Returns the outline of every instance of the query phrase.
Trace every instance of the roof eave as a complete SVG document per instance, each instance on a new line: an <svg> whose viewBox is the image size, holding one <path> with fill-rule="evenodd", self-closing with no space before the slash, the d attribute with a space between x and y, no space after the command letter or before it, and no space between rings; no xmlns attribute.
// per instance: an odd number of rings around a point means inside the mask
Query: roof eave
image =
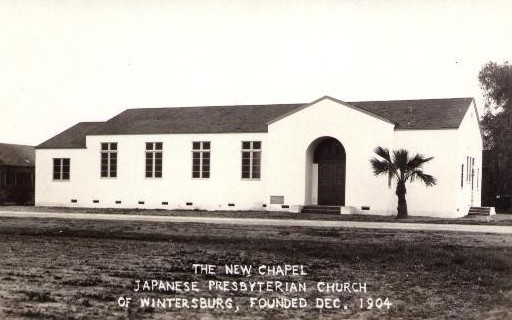
<svg viewBox="0 0 512 320"><path fill-rule="evenodd" d="M478 109L476 106L476 101L473 97L471 103L474 107L475 112L478 125L479 129L480 135L483 141L484 136L479 114Z"/></svg>
<svg viewBox="0 0 512 320"><path fill-rule="evenodd" d="M280 116L267 122L267 126L279 121L293 114L309 107L323 100L328 99L335 102L355 110L361 112L378 119L389 123L395 126L398 124L391 120L368 111L356 106L335 98L326 95L312 102L299 107Z"/></svg>
<svg viewBox="0 0 512 320"><path fill-rule="evenodd" d="M37 150L41 150L48 149L46 150L59 149L87 149L87 147L73 147L59 146L53 147L41 146L36 146L35 149Z"/></svg>

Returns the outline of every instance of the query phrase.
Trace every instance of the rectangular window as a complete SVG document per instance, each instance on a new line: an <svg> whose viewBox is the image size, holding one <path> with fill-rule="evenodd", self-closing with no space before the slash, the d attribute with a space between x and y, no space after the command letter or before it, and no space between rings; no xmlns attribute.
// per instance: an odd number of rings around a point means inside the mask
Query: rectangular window
<svg viewBox="0 0 512 320"><path fill-rule="evenodd" d="M472 157L470 158L471 162L471 172L470 170L471 178L471 183L473 183L474 179L475 172L474 167L475 158Z"/></svg>
<svg viewBox="0 0 512 320"><path fill-rule="evenodd" d="M466 181L468 184L473 182L475 172L474 171L474 166L475 158L468 156L467 155L466 166Z"/></svg>
<svg viewBox="0 0 512 320"><path fill-rule="evenodd" d="M467 156L466 171L466 181L468 184L473 182L474 176L474 166L475 158L473 157Z"/></svg>
<svg viewBox="0 0 512 320"><path fill-rule="evenodd" d="M198 142L193 142L192 155L192 178L210 178L210 142L206 141L202 141Z"/></svg>
<svg viewBox="0 0 512 320"><path fill-rule="evenodd" d="M469 168L470 170L469 162L470 164L469 160L469 156L467 156L466 159L466 182L470 181L469 180Z"/></svg>
<svg viewBox="0 0 512 320"><path fill-rule="evenodd" d="M6 171L5 174L5 185L8 186L16 186L17 183L16 178L16 173L11 171Z"/></svg>
<svg viewBox="0 0 512 320"><path fill-rule="evenodd" d="M461 167L461 188L463 188L464 174L464 164L462 164Z"/></svg>
<svg viewBox="0 0 512 320"><path fill-rule="evenodd" d="M54 158L53 161L53 180L62 180L66 181L70 180L70 159L68 158Z"/></svg>
<svg viewBox="0 0 512 320"><path fill-rule="evenodd" d="M260 179L261 175L261 141L242 141L242 179Z"/></svg>
<svg viewBox="0 0 512 320"><path fill-rule="evenodd" d="M146 153L145 176L147 178L161 178L162 176L163 142L146 142Z"/></svg>
<svg viewBox="0 0 512 320"><path fill-rule="evenodd" d="M101 177L113 178L117 177L117 143L101 143Z"/></svg>

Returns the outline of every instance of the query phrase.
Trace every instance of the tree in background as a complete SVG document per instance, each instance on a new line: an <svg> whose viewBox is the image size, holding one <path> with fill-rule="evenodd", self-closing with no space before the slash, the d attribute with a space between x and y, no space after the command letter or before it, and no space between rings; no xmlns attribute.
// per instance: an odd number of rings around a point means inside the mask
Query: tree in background
<svg viewBox="0 0 512 320"><path fill-rule="evenodd" d="M484 148L492 151L497 162L498 168L497 181L495 181L497 194L512 195L512 66L506 62L502 64L498 64L494 62L489 62L481 68L478 78L485 97L485 111L481 120L484 142Z"/></svg>
<svg viewBox="0 0 512 320"><path fill-rule="evenodd" d="M392 179L395 179L397 186L395 192L398 198L398 211L397 218L408 218L408 212L406 198L406 182L414 182L416 179L424 183L427 187L434 186L437 182L435 178L432 176L423 172L422 168L423 164L428 162L434 158L432 157L426 157L420 154L410 157L408 151L403 149L393 151L393 156L391 156L388 149L378 146L374 152L381 158L379 159L374 157L370 160L375 176L385 175Z"/></svg>

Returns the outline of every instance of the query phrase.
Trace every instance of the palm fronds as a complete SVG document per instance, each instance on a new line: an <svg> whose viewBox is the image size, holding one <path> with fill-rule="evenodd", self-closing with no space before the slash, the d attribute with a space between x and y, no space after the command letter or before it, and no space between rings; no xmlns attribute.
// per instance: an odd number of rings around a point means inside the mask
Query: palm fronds
<svg viewBox="0 0 512 320"><path fill-rule="evenodd" d="M415 156L410 159L409 160L407 164L408 169L413 171L414 170L422 167L423 164L432 160L434 158L432 157L425 157L424 155L420 154L416 154Z"/></svg>
<svg viewBox="0 0 512 320"><path fill-rule="evenodd" d="M389 154L389 149L382 147L379 146L374 149L375 154L376 154L382 158L389 162L391 162L390 153Z"/></svg>
<svg viewBox="0 0 512 320"><path fill-rule="evenodd" d="M423 164L425 164L435 158L431 157L427 157L421 154L416 154L412 157L409 157L409 152L405 149L394 150L391 157L389 149L379 146L374 149L375 154L381 158L373 157L370 161L374 175L378 176L386 174L391 177L395 177L398 182L404 183L409 180L412 182L416 179L420 180L427 186L432 186L438 182L433 176L426 174L422 171Z"/></svg>
<svg viewBox="0 0 512 320"><path fill-rule="evenodd" d="M428 187L436 185L437 181L432 175L426 174L421 170L418 169L411 172L410 177L410 181L413 182L414 182L415 179L419 179L421 181Z"/></svg>

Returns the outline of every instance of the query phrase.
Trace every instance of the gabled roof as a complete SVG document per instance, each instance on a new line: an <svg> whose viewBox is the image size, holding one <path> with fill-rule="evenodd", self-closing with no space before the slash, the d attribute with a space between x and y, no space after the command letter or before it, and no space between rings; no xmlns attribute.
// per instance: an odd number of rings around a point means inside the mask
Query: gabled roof
<svg viewBox="0 0 512 320"><path fill-rule="evenodd" d="M158 134L219 133L245 133L268 132L268 123L286 116L312 104L299 103L301 104L286 104L194 107L129 109L105 122L83 122L76 125L43 143L35 148L85 148L85 135ZM474 99L470 98L379 101L343 102L329 97L325 97L316 101L327 98L370 115L395 124L395 129L454 129L459 127L465 114Z"/></svg>
<svg viewBox="0 0 512 320"><path fill-rule="evenodd" d="M36 149L62 149L85 148L86 146L86 141L85 137L90 131L98 126L103 124L105 122L81 122L77 124L53 137L37 146L36 145Z"/></svg>
<svg viewBox="0 0 512 320"><path fill-rule="evenodd" d="M93 135L128 134L157 134L180 133L236 133L267 132L267 122L283 114L299 107L304 104L275 104L273 105L252 105L230 106L195 107L129 109L116 116L89 133Z"/></svg>
<svg viewBox="0 0 512 320"><path fill-rule="evenodd" d="M13 144L0 143L0 166L4 165L8 166L12 166L35 167L35 151L33 146Z"/></svg>
<svg viewBox="0 0 512 320"><path fill-rule="evenodd" d="M459 127L467 111L474 98L452 98L450 99L433 99L411 100L379 101L371 101L349 102L351 104L394 121L397 125L395 129L455 129Z"/></svg>
<svg viewBox="0 0 512 320"><path fill-rule="evenodd" d="M321 101L327 99L335 102L339 104L344 106L366 114L373 117L392 124L396 126L396 123L390 119L381 116L376 113L369 111L365 109L343 101L328 96L324 96L308 104L303 104L292 110L273 119L266 124L269 125L280 120L309 107L316 104Z"/></svg>

